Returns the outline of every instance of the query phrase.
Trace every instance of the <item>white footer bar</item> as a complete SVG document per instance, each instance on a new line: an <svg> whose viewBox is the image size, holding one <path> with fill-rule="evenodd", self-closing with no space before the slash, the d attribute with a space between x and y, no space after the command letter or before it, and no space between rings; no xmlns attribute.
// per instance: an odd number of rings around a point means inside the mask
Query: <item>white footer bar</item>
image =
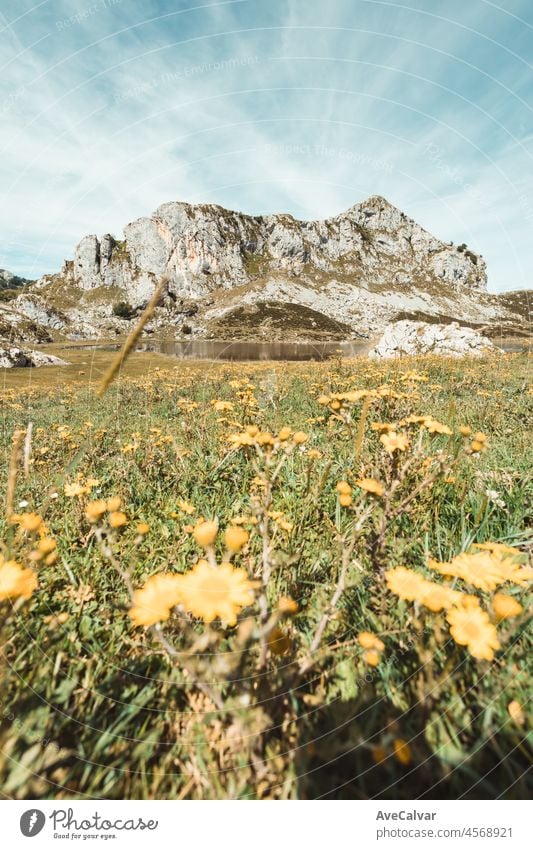
<svg viewBox="0 0 533 849"><path fill-rule="evenodd" d="M2 822L1 844L7 848L25 846L35 848L80 845L128 847L168 847L228 849L327 849L334 846L344 849L366 849L371 846L417 849L476 847L524 848L533 846L533 830L527 820L528 801L470 801L400 802L354 801L249 802L225 801L202 802L186 801L74 801L69 802L39 801L5 801L0 809Z"/></svg>

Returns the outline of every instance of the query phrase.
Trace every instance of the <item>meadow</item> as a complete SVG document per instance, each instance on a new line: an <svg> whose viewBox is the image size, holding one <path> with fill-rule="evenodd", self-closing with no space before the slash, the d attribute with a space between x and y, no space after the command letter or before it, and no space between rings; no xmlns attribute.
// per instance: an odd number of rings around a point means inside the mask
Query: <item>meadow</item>
<svg viewBox="0 0 533 849"><path fill-rule="evenodd" d="M313 798L527 798L531 751L527 737L530 694L528 589L531 579L531 376L527 354L504 354L477 360L416 359L387 362L335 359L320 363L193 363L134 353L101 398L95 393L108 354L79 352L71 369L9 372L2 385L2 517L0 521L0 781L6 798L258 799Z"/></svg>

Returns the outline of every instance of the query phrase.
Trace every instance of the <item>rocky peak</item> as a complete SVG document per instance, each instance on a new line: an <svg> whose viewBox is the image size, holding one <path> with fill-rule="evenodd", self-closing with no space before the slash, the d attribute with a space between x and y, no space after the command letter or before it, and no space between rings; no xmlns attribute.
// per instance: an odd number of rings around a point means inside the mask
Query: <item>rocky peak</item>
<svg viewBox="0 0 533 849"><path fill-rule="evenodd" d="M458 289L484 291L486 287L486 266L481 257L438 240L382 197L373 196L338 215L325 220L301 221L288 214L250 216L215 205L194 205L182 202L164 203L151 216L139 218L125 227L123 242L107 234L99 239L94 235L84 237L75 249L74 262L64 264L61 274L84 291L103 286L118 286L125 290L129 301L134 305L142 303L152 292L157 278L164 272L170 277L170 294L176 297L201 297L216 290L245 285L259 278L267 280L284 273L292 277L314 272L351 278L358 283L369 282L392 286L398 283L410 283L414 286L444 283Z"/></svg>

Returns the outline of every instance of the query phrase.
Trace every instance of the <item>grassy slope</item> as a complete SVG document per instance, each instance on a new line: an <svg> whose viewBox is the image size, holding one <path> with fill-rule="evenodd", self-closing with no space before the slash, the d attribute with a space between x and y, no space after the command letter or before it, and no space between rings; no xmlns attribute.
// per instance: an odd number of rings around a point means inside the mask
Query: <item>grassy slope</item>
<svg viewBox="0 0 533 849"><path fill-rule="evenodd" d="M7 469L12 431L33 421L33 459L27 476L18 475L16 498L43 515L59 547L59 562L39 570L40 589L20 608L0 607L8 619L3 633L1 771L4 794L17 797L224 797L336 796L431 797L526 797L524 729L513 723L506 708L512 699L527 705L526 621L502 629L503 649L493 663L477 662L441 634L441 614L421 615L386 591L382 568L402 564L426 571L427 552L444 561L474 541L497 540L524 545L531 492L531 464L528 455L528 363L525 357L507 356L484 362L424 360L413 365L429 379L425 384L401 380L413 363L374 365L361 361L320 364L193 364L135 355L103 400L97 400L88 379L101 371L106 355L83 352L84 367L78 360L57 386L51 369L31 373L44 383L31 386L26 372L11 373L3 390L3 469ZM238 707L231 699L239 684L221 686L232 707L223 716L192 689L180 666L169 659L153 639L129 624L124 584L102 556L83 514L83 500L64 496L64 482L92 476L101 481L91 497L121 496L131 524L111 538L115 557L130 571L136 587L157 570L184 571L200 555L186 528L198 515L217 517L223 527L234 515L249 514L256 470L246 454L228 454L227 434L252 421L273 431L284 425L304 429L321 456L310 461L307 450L292 454L282 469L272 504L293 525L291 532L274 527L274 568L269 597L285 593L298 599L301 611L287 626L291 646L283 657L270 656L266 670L247 694L253 707ZM348 533L353 515L338 506L334 484L364 474L384 478L394 473L369 423L394 420L413 412L431 413L454 429L464 424L487 433L491 448L482 456L462 458L452 481L439 481L387 525L383 565L375 555L375 534L380 520L379 505L356 546L357 564L325 637L332 653L286 695L292 663L305 654L339 572L338 532ZM356 459L353 437L326 416L316 397L325 391L339 391L389 383L407 397L381 400L370 413L360 458ZM215 683L224 680L237 637L219 630L206 658L199 659L198 674ZM377 668L366 667L353 639L361 629L379 632L387 647ZM261 539L254 528L241 562L255 570L261 551ZM393 737L410 741L410 763L403 765L391 755ZM249 736L247 745L231 745L237 713ZM134 530L138 520L150 523L149 535L139 541ZM175 620L166 631L180 648L180 622ZM231 400L234 409L217 413L212 400ZM446 442L441 436L424 448L429 458ZM181 511L178 500L187 499L197 510L191 517ZM14 554L22 561L27 541L14 542ZM385 748L384 762L376 764L377 745ZM487 490L497 491L504 504L499 507ZM11 533L6 525L0 531L7 542ZM265 767L249 766L259 756Z"/></svg>

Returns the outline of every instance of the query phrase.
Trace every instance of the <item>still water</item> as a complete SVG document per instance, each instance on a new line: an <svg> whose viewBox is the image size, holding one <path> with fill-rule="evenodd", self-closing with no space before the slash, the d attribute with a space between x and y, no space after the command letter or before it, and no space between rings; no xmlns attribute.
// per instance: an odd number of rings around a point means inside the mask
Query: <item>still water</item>
<svg viewBox="0 0 533 849"><path fill-rule="evenodd" d="M261 361L278 360L291 361L324 360L335 356L352 357L363 354L368 349L368 343L359 341L339 342L305 342L229 341L201 340L181 341L165 341L146 340L137 347L138 351L158 352L184 359L251 361Z"/></svg>

